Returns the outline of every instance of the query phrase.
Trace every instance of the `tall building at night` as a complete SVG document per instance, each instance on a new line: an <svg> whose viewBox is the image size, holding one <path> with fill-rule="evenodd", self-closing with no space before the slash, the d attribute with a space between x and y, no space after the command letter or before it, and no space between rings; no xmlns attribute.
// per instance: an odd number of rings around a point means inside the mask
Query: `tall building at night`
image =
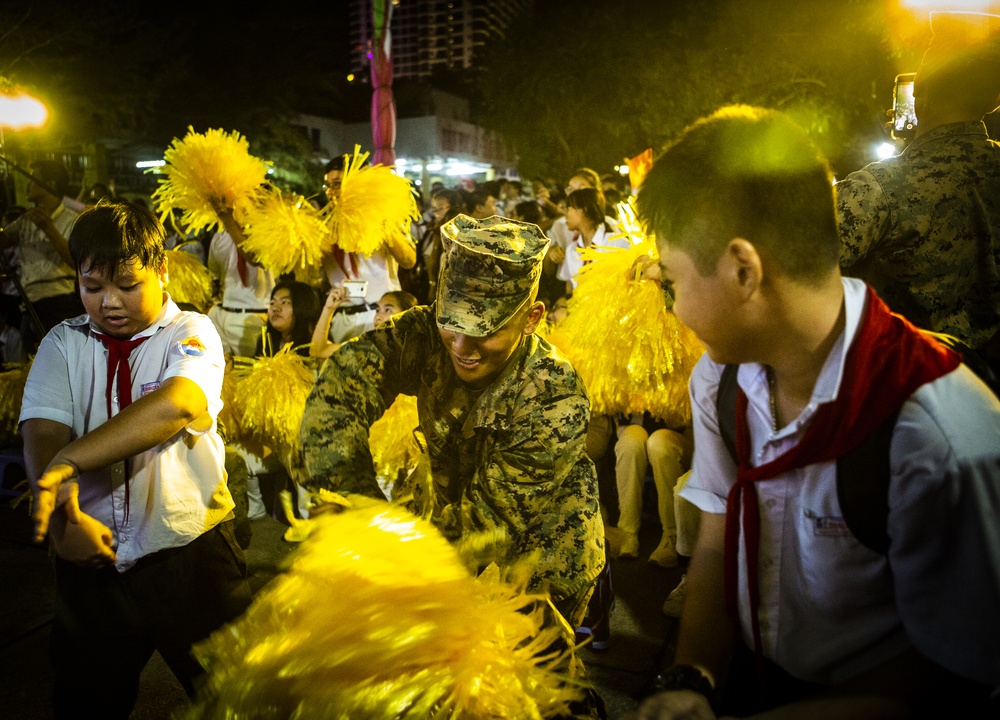
<svg viewBox="0 0 1000 720"><path fill-rule="evenodd" d="M394 78L429 78L437 67L460 71L474 67L477 53L491 38L503 35L516 16L531 9L534 0L397 0L393 7L391 26L391 51ZM359 80L368 78L368 66L372 37L371 0L351 0L349 10L351 57L351 71Z"/></svg>

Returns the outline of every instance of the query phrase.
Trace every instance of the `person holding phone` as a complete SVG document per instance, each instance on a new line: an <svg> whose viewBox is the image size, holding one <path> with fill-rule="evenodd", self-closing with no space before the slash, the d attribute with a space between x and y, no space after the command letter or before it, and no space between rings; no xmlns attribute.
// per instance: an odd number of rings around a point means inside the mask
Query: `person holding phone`
<svg viewBox="0 0 1000 720"><path fill-rule="evenodd" d="M842 243L841 270L868 282L895 312L902 314L919 327L956 337L990 366L994 375L1000 374L1000 243L1000 145L989 137L982 118L1000 105L1000 16L971 13L935 13L930 17L934 34L914 79L914 99L917 118L916 136L898 156L870 164L836 183L836 191Z"/></svg>
<svg viewBox="0 0 1000 720"><path fill-rule="evenodd" d="M335 343L341 343L373 328L378 301L385 293L402 289L398 274L399 268L412 268L416 262L416 243L410 243L390 243L370 255L342 252L338 249L323 258L323 270L331 288L342 288L344 292L340 304L331 321L329 339ZM332 159L325 167L324 190L329 203L338 203L347 155Z"/></svg>

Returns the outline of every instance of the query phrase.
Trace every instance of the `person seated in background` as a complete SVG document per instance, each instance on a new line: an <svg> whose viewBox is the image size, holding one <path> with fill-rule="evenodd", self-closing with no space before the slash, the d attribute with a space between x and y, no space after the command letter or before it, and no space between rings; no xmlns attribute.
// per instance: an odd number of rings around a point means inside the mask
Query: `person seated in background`
<svg viewBox="0 0 1000 720"><path fill-rule="evenodd" d="M343 298L344 293L342 288L332 288L330 291L312 335L309 353L312 357L327 358L340 348L343 343L334 343L328 340L328 330L329 322ZM385 293L378 301L374 322L374 328L378 328L388 319L419 304L416 297L402 290Z"/></svg>
<svg viewBox="0 0 1000 720"><path fill-rule="evenodd" d="M566 284L565 295L571 295L576 285L576 274L583 266L585 262L580 252L584 248L595 246L626 248L630 247L630 242L626 236L613 237L618 229L608 221L603 196L599 191L591 188L584 188L571 192L567 199L567 208L565 218L567 229L574 234L566 247L547 254L543 270Z"/></svg>
<svg viewBox="0 0 1000 720"><path fill-rule="evenodd" d="M294 280L281 279L275 286L271 294L265 329L257 343L255 357L272 356L286 346L291 346L292 351L307 357L310 353L310 347L320 313L316 291L308 284Z"/></svg>
<svg viewBox="0 0 1000 720"><path fill-rule="evenodd" d="M688 469L692 450L690 432L688 428L669 428L646 413L620 419L614 449L616 461L615 470L618 493L619 517L616 526L607 528L611 558L634 558L638 556L644 487L647 471L651 471L656 489L658 514L661 524L661 540L649 557L649 562L667 568L676 567L679 563L676 549L677 531L674 490L679 478Z"/></svg>
<svg viewBox="0 0 1000 720"><path fill-rule="evenodd" d="M841 247L830 166L807 134L786 115L769 109L731 105L691 125L653 162L637 196L639 218L656 238L662 281L674 296L673 310L707 349L690 377L695 449L691 474L681 494L702 509L698 539L686 576L687 590L673 664L656 683L662 691L641 704L639 719L708 718L771 711L770 717L930 718L952 715L959 700L965 717L996 717L1000 670L1000 536L1000 402L954 352L892 312L863 281L840 276Z"/></svg>

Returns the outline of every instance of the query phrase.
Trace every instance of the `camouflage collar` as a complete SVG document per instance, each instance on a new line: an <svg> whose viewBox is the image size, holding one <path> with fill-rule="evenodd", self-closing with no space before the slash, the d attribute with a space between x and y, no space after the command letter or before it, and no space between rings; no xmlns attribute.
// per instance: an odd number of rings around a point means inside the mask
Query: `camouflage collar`
<svg viewBox="0 0 1000 720"><path fill-rule="evenodd" d="M963 122L949 123L936 128L909 143L902 154L908 154L919 151L927 143L952 140L961 137L975 136L984 140L989 139L985 124L981 120L971 122Z"/></svg>
<svg viewBox="0 0 1000 720"><path fill-rule="evenodd" d="M496 379L486 388L476 402L465 423L465 432L478 428L489 428L495 430L509 429L512 423L511 410L517 406L516 400L525 384L526 375L530 379L530 371L538 356L539 341L537 335L533 334L524 338L520 345L512 355Z"/></svg>

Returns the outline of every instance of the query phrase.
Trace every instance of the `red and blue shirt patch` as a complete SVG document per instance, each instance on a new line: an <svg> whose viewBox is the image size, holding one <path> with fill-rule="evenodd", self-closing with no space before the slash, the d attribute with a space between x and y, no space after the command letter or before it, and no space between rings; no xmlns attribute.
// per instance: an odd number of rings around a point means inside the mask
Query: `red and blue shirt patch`
<svg viewBox="0 0 1000 720"><path fill-rule="evenodd" d="M178 342L178 350L184 355L190 357L200 357L204 355L206 351L205 345L196 337L191 337Z"/></svg>

